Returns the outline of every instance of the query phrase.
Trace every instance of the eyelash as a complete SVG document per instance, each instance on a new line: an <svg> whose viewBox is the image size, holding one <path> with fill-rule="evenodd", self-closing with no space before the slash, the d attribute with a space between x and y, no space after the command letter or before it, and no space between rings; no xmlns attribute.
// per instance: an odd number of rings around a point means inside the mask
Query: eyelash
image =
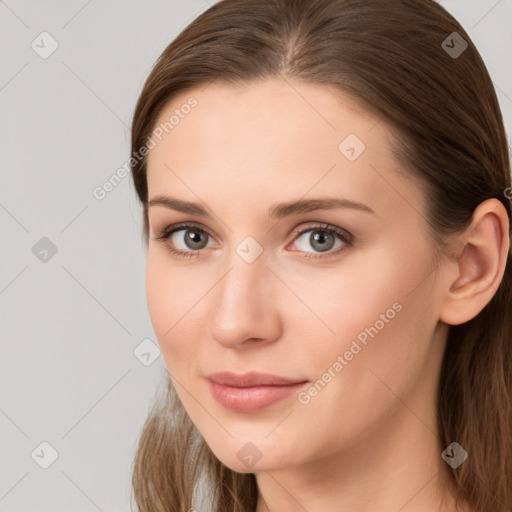
<svg viewBox="0 0 512 512"><path fill-rule="evenodd" d="M353 246L353 236L346 231L327 224L319 224L301 230L299 229L294 232L295 237L294 239L310 231L322 231L329 234L337 235L347 247ZM211 237L208 232L195 223L181 223L166 227L166 228L154 237L154 239L163 243L166 240L175 232L192 228ZM186 259L199 256L200 250L191 250L185 251L173 249L167 245L167 249L175 256L181 258ZM333 253L329 252L325 255L315 256L308 255L304 257L312 259L322 259L332 257L345 249L343 248L339 249Z"/></svg>

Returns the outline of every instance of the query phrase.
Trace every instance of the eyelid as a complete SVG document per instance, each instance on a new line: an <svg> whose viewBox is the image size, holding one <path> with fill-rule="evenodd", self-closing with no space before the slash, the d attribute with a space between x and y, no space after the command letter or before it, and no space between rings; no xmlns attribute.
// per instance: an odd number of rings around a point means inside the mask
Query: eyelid
<svg viewBox="0 0 512 512"><path fill-rule="evenodd" d="M294 241L296 237L314 229L330 231L334 232L340 236L341 238L346 239L347 243L353 240L354 237L351 233L344 229L327 223L317 222L307 222L302 224L291 232L295 235Z"/></svg>
<svg viewBox="0 0 512 512"><path fill-rule="evenodd" d="M189 222L185 221L180 223L172 224L168 225L161 230L156 233L153 238L155 240L163 240L168 238L172 234L176 231L188 228L194 228L207 234L207 235L215 240L215 237L211 235L208 229L204 226L197 222Z"/></svg>

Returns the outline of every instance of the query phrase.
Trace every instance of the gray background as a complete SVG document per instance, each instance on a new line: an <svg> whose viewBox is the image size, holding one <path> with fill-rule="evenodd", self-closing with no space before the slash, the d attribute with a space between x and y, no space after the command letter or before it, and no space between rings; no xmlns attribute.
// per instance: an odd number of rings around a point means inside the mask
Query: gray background
<svg viewBox="0 0 512 512"><path fill-rule="evenodd" d="M141 234L141 213L129 175L101 201L92 196L94 188L101 185L130 158L129 129L136 100L146 77L159 54L191 20L210 5L206 0L98 1L46 1L0 0L2 64L0 69L1 145L0 217L2 232L2 263L0 267L0 296L2 333L0 426L1 430L0 512L44 511L129 511L131 465L140 428L166 372L147 312L144 285L145 257ZM441 2L465 26L484 59L497 89L509 136L512 128L512 0L452 0ZM47 58L40 56L50 50L54 39L59 48Z"/></svg>

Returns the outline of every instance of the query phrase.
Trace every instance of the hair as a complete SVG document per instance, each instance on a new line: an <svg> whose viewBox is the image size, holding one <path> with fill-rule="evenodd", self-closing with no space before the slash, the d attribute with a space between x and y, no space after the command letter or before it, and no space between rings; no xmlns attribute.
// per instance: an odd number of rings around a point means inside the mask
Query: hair
<svg viewBox="0 0 512 512"><path fill-rule="evenodd" d="M444 8L432 0L221 0L194 19L162 52L144 84L134 112L131 141L133 155L146 145L161 112L176 95L213 82L241 87L278 77L327 86L355 99L385 123L395 136L391 144L393 155L410 176L420 180L428 200L426 217L436 248L451 234L460 233L470 225L476 206L490 198L498 198L511 218L511 205L506 196L511 183L509 150L503 121L493 84L482 58L464 29ZM448 472L457 502L467 501L477 512L503 512L512 510L512 269L509 249L504 275L492 299L476 317L462 325L450 326L437 389L437 420L440 452L455 440L470 454L463 464ZM140 512L186 512L193 506L202 477L216 512L255 511L258 490L254 474L233 472L216 458L186 413L169 377L164 397L153 405L141 433L133 465L133 495ZM144 236L147 244L149 233L147 209L148 195L146 157L130 159L135 190L143 206ZM444 41L456 31L469 45L458 57L448 53Z"/></svg>

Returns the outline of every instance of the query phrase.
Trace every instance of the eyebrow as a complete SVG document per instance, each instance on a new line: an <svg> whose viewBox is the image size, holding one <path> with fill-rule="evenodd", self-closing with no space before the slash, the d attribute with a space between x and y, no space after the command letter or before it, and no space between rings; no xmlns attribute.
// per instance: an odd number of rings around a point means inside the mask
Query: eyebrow
<svg viewBox="0 0 512 512"><path fill-rule="evenodd" d="M322 198L303 199L275 204L269 210L269 220L278 220L289 216L301 214L319 210L330 209L338 209L342 208L358 210L375 214L375 212L368 206L362 203L342 198L320 197ZM210 218L212 217L203 206L197 203L177 199L170 196L157 195L147 202L148 207L159 205L187 214Z"/></svg>

